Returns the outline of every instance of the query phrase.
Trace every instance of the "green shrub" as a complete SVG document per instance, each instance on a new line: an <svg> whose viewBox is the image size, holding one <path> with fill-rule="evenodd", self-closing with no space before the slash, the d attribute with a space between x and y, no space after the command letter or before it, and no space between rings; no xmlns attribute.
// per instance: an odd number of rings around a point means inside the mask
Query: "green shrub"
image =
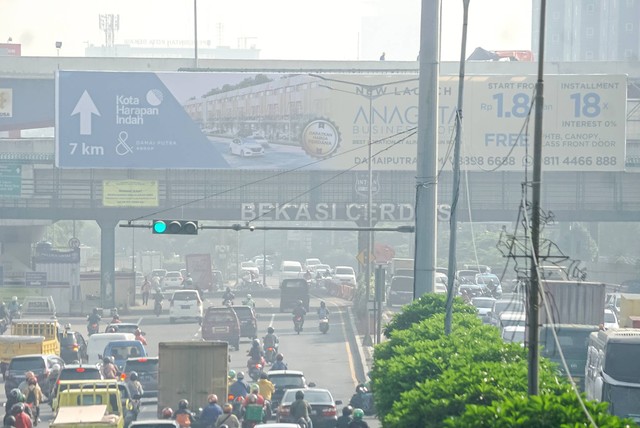
<svg viewBox="0 0 640 428"><path fill-rule="evenodd" d="M501 401L497 401L488 406L474 405L469 405L463 414L445 421L444 426L451 428L565 428L590 427L591 425L581 408L577 398L574 393L565 386L565 391L560 394L545 393L535 396L518 395ZM616 417L607 413L607 404L585 401L586 406L597 426L611 428L638 427L633 421Z"/></svg>

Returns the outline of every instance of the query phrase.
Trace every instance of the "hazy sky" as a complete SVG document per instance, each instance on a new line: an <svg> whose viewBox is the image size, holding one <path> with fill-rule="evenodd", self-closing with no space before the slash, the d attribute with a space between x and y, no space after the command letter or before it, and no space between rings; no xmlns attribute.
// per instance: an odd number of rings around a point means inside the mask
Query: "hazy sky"
<svg viewBox="0 0 640 428"><path fill-rule="evenodd" d="M419 47L420 0L324 0L320 2L305 0L245 0L223 1L197 0L199 40L234 47L244 44L261 48L261 59L376 60L384 50L387 60L415 60ZM14 43L22 43L22 54L28 56L56 56L55 41L62 41L61 56L84 56L84 47L90 44L101 46L104 42L104 34L99 27L99 14L119 14L121 25L115 37L116 44L132 39L193 40L194 1L187 0L0 0L0 43L11 37ZM468 36L467 55L479 46L490 50L531 49L531 0L471 0ZM442 60L459 60L462 15L462 0L443 0ZM218 23L223 25L220 33Z"/></svg>

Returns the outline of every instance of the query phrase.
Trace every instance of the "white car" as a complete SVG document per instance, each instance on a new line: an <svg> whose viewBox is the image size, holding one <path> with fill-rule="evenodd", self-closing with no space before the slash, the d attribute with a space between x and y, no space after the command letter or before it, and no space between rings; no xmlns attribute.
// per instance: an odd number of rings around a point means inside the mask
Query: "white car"
<svg viewBox="0 0 640 428"><path fill-rule="evenodd" d="M334 270L333 278L338 281L350 284L354 286L356 285L356 277L355 272L353 268L349 266L336 266Z"/></svg>
<svg viewBox="0 0 640 428"><path fill-rule="evenodd" d="M231 154L236 155L243 157L247 157L264 156L264 149L261 144L257 143L253 139L243 138L234 138L230 144L229 148Z"/></svg>
<svg viewBox="0 0 640 428"><path fill-rule="evenodd" d="M165 289L173 289L180 288L182 284L183 280L182 274L178 271L168 271L165 276L163 285Z"/></svg>
<svg viewBox="0 0 640 428"><path fill-rule="evenodd" d="M502 339L506 342L510 342L524 344L525 340L525 326L516 325L518 326L506 326L502 331Z"/></svg>
<svg viewBox="0 0 640 428"><path fill-rule="evenodd" d="M259 144L264 148L269 148L270 146L269 142L266 137L258 133L255 133L249 138Z"/></svg>
<svg viewBox="0 0 640 428"><path fill-rule="evenodd" d="M604 325L605 329L618 329L619 325L618 320L614 312L610 309L605 309L604 314Z"/></svg>
<svg viewBox="0 0 640 428"><path fill-rule="evenodd" d="M196 290L179 290L174 292L170 300L169 317L170 323L175 323L177 319L193 319L200 323L202 322L203 314L203 303Z"/></svg>

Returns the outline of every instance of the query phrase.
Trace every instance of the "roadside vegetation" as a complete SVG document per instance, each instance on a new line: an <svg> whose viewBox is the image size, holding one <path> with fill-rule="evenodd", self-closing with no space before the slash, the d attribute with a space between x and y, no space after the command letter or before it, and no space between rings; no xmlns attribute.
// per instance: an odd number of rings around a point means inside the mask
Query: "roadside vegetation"
<svg viewBox="0 0 640 428"><path fill-rule="evenodd" d="M527 396L527 350L519 344L503 342L497 329L483 324L475 314L475 309L456 298L453 310L452 334L447 337L444 332L445 296L428 294L403 308L388 325L384 335L389 339L375 347L374 364L371 376L377 413L385 428L416 427L528 427L545 428L591 426L569 384L564 378L558 378L553 366L547 359L541 359L539 395L534 397ZM586 407L599 427L636 427L635 423L607 414L606 404L586 402Z"/></svg>

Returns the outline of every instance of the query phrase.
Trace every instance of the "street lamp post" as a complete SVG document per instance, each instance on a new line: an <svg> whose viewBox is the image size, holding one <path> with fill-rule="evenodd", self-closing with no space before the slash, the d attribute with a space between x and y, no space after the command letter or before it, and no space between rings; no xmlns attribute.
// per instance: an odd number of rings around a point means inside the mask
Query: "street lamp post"
<svg viewBox="0 0 640 428"><path fill-rule="evenodd" d="M368 159L367 163L368 181L367 204L366 217L368 230L366 242L367 248L365 252L365 298L367 306L367 319L365 324L364 345L369 346L373 344L371 338L368 305L370 298L371 265L372 261L371 253L374 245L373 226L373 182L372 159L372 133L373 111L373 100L386 95L386 93L378 91L382 88L389 85L413 81L417 81L417 78L413 78L373 85L361 84L361 83L329 78L321 75L313 74L309 75L325 81L352 85L362 88L362 93L346 91L330 87L325 85L320 85L328 89L356 95L360 95L368 99L369 105L368 136Z"/></svg>

